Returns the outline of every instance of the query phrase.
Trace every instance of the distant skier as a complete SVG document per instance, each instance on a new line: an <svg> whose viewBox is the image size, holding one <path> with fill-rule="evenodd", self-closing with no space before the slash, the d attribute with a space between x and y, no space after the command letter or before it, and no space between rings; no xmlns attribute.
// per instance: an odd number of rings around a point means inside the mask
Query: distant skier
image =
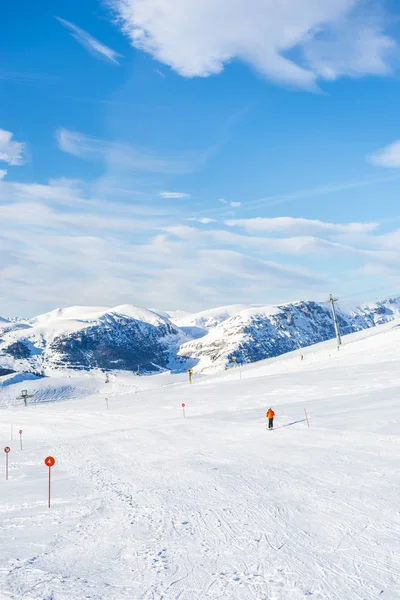
<svg viewBox="0 0 400 600"><path fill-rule="evenodd" d="M273 422L275 414L271 407L270 407L266 413L266 417L268 418L268 429L273 429Z"/></svg>

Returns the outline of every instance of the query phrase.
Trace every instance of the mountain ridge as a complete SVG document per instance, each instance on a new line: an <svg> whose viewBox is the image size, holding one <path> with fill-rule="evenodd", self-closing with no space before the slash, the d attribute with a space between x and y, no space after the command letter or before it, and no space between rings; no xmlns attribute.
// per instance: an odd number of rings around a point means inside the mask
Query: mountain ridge
<svg viewBox="0 0 400 600"><path fill-rule="evenodd" d="M235 304L193 313L181 311L156 311L129 304L112 308L85 306L59 308L31 319L7 319L0 317L0 373L25 372L41 375L51 375L62 370L74 371L100 369L106 371L118 370L141 371L149 374L167 370L181 371L190 367L197 371L218 371L233 365L233 356L239 363L249 363L306 347L335 337L331 308L328 303L302 300L276 305L251 305ZM338 306L337 313L342 335L372 327L400 317L400 296L392 296L385 299L344 309Z"/></svg>

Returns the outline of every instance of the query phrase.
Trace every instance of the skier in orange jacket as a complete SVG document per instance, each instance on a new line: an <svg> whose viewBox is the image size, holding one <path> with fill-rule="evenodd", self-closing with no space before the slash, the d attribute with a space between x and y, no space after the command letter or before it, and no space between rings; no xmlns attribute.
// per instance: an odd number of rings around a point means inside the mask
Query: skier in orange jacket
<svg viewBox="0 0 400 600"><path fill-rule="evenodd" d="M268 418L268 427L269 429L273 429L273 422L275 414L271 407L270 407L266 413L266 417Z"/></svg>

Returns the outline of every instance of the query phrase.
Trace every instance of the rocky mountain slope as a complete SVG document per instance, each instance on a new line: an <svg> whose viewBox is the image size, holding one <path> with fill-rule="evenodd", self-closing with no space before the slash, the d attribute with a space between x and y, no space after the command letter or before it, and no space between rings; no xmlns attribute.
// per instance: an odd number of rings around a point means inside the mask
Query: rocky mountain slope
<svg viewBox="0 0 400 600"><path fill-rule="evenodd" d="M199 314L194 316L192 320L186 319L186 326L203 326L209 331L202 337L183 344L179 351L179 355L196 361L196 370L219 370L233 364L232 356L236 357L238 364L248 363L282 354L333 338L335 334L330 304L301 301L278 306L254 306L238 310L215 325L209 317L218 319L216 315ZM400 296L373 304L361 306L346 311L338 309L337 313L340 331L344 335L387 322L400 316Z"/></svg>
<svg viewBox="0 0 400 600"><path fill-rule="evenodd" d="M0 318L0 376L22 371L42 375L50 375L67 369L78 370L121 370L136 371L139 364L142 373L151 373L170 369L181 372L191 366L197 371L216 371L232 366L232 357L236 356L238 364L252 362L302 348L335 337L330 304L308 301L300 301L276 306L255 306L233 305L191 314L180 311L165 313L148 310L130 305L122 306L112 309L101 307L74 307L56 310L29 320ZM392 297L376 303L338 310L339 325L343 335L384 323L400 316L400 297Z"/></svg>
<svg viewBox="0 0 400 600"><path fill-rule="evenodd" d="M178 347L189 338L170 321L151 311L134 306L128 305L111 309L87 307L73 307L65 309L59 309L25 322L10 322L0 323L0 367L7 370L32 372L38 374L46 375L60 369L88 370L95 369L138 370L138 364L143 372L154 372L170 368L175 359Z"/></svg>

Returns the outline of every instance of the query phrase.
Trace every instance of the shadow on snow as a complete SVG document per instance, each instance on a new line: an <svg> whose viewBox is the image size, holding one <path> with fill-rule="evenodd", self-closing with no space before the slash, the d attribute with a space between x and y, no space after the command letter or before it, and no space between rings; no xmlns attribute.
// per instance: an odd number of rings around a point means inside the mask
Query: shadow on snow
<svg viewBox="0 0 400 600"><path fill-rule="evenodd" d="M300 420L283 425L282 425L278 427L274 427L274 429L278 429L286 427L289 427L294 425L300 423L306 422L306 419L301 419L303 420Z"/></svg>

